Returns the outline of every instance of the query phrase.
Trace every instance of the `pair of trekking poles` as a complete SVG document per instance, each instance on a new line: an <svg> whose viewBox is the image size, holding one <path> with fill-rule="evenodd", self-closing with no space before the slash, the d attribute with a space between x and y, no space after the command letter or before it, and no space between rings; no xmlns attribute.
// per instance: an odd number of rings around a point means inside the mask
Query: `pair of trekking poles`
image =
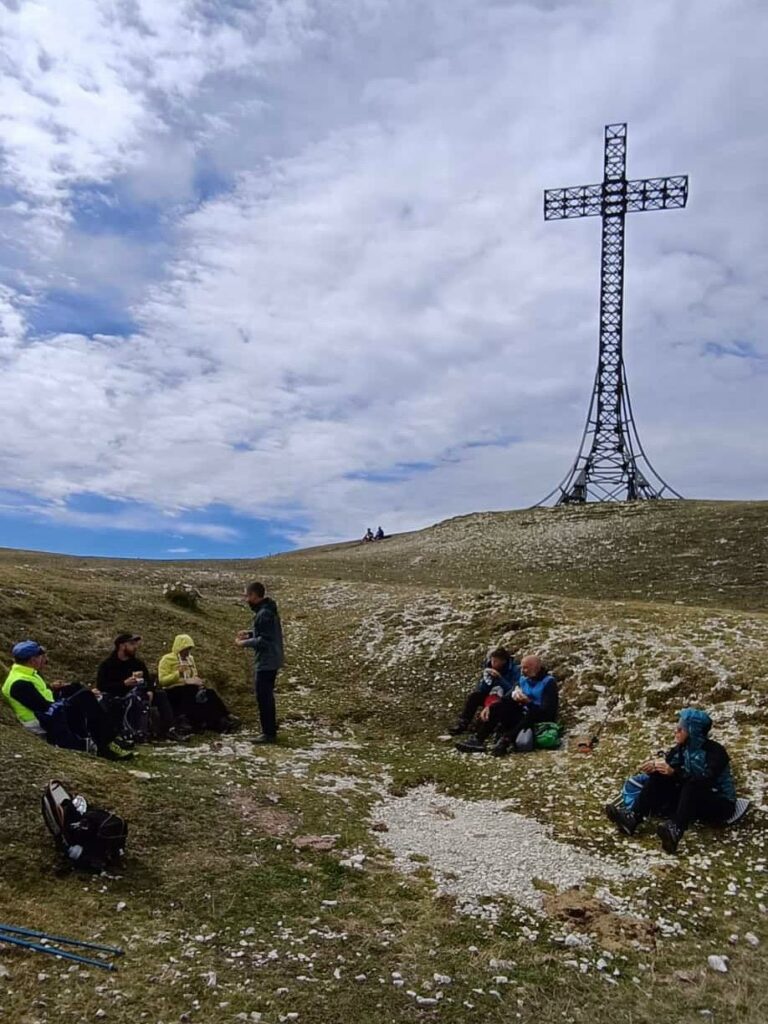
<svg viewBox="0 0 768 1024"><path fill-rule="evenodd" d="M109 971L116 971L115 965L108 960L89 958L60 948L56 943L103 953L116 957L123 955L123 950L117 947L107 946L50 934L22 927L0 924L0 942L26 949Z"/></svg>

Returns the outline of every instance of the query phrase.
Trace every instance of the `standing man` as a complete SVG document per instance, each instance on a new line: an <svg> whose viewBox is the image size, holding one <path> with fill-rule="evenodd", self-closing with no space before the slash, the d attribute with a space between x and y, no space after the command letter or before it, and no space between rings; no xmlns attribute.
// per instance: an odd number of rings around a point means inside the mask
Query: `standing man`
<svg viewBox="0 0 768 1024"><path fill-rule="evenodd" d="M277 675L283 664L283 636L279 612L275 601L266 595L266 588L262 582L253 582L247 586L245 594L246 601L254 613L252 631L239 631L235 642L239 647L253 649L255 660L255 692L259 710L262 732L253 742L260 744L276 743L277 738L277 725L274 692Z"/></svg>

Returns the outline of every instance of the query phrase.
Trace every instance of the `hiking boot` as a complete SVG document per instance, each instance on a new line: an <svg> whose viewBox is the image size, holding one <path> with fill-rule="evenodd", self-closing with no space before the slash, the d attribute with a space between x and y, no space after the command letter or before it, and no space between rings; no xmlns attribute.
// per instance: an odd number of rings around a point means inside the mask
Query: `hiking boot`
<svg viewBox="0 0 768 1024"><path fill-rule="evenodd" d="M191 734L191 730L186 730L178 726L170 726L164 739L166 739L171 742L182 743L189 739Z"/></svg>
<svg viewBox="0 0 768 1024"><path fill-rule="evenodd" d="M226 734L230 734L238 732L242 727L242 722L237 716L231 715L225 715L220 722L220 732Z"/></svg>
<svg viewBox="0 0 768 1024"><path fill-rule="evenodd" d="M662 847L667 854L675 854L684 833L675 822L668 820L659 825L656 831L656 835L660 838Z"/></svg>
<svg viewBox="0 0 768 1024"><path fill-rule="evenodd" d="M133 759L134 755L133 751L128 751L122 748L116 741L111 742L99 752L99 756L112 761L124 761Z"/></svg>
<svg viewBox="0 0 768 1024"><path fill-rule="evenodd" d="M605 814L612 823L615 824L622 833L628 836L633 836L640 822L636 815L629 811L612 803L605 805Z"/></svg>
<svg viewBox="0 0 768 1024"><path fill-rule="evenodd" d="M457 744L456 745L456 749L461 752L472 753L484 753L486 750L485 743L476 737L469 737L468 739Z"/></svg>
<svg viewBox="0 0 768 1024"><path fill-rule="evenodd" d="M125 751L132 751L135 747L135 740L122 736L118 736L112 741Z"/></svg>
<svg viewBox="0 0 768 1024"><path fill-rule="evenodd" d="M265 734L261 734L253 738L252 738L251 742L256 745L277 744L277 736L269 736Z"/></svg>
<svg viewBox="0 0 768 1024"><path fill-rule="evenodd" d="M455 736L460 735L467 731L469 723L462 719L459 719L454 725L448 728L447 732L451 735Z"/></svg>
<svg viewBox="0 0 768 1024"><path fill-rule="evenodd" d="M510 752L511 742L507 737L500 737L491 749L491 755L497 757L501 757L505 756Z"/></svg>

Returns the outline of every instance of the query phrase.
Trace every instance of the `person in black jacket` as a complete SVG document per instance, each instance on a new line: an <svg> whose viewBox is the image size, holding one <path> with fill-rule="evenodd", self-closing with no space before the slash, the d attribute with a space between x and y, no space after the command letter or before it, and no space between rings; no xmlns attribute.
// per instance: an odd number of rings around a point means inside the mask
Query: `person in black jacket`
<svg viewBox="0 0 768 1024"><path fill-rule="evenodd" d="M734 814L736 794L727 751L721 744L708 738L713 721L706 712L688 707L680 712L675 731L675 744L664 757L649 759L639 768L647 778L631 810L611 804L605 806L606 816L626 835L632 835L644 819L651 816L661 816L666 819L656 830L665 852L675 853L684 832L696 820L711 824L724 824Z"/></svg>
<svg viewBox="0 0 768 1024"><path fill-rule="evenodd" d="M156 735L160 738L180 739L188 731L182 723L175 723L172 708L167 694L156 686L148 667L138 656L138 650L142 637L128 631L115 636L112 653L97 667L97 687L105 697L106 705L114 722L119 725L122 720L126 698L138 687L141 692L141 699L145 699L155 711Z"/></svg>
<svg viewBox="0 0 768 1024"><path fill-rule="evenodd" d="M247 585L245 599L254 614L252 630L238 632L235 643L240 647L254 650L255 664L255 692L258 705L263 734L255 738L254 743L265 744L277 742L277 725L274 692L278 671L282 667L284 658L282 626L277 605L266 593L265 585L258 581Z"/></svg>

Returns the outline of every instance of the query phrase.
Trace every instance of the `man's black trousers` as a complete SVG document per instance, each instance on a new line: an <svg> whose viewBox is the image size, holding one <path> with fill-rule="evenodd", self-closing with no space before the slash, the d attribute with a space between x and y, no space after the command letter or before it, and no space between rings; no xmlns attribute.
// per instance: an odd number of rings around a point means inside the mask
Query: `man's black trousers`
<svg viewBox="0 0 768 1024"><path fill-rule="evenodd" d="M258 705L262 731L265 736L272 738L276 736L277 732L276 709L274 691L278 670L264 670L258 669L255 674L255 693Z"/></svg>

